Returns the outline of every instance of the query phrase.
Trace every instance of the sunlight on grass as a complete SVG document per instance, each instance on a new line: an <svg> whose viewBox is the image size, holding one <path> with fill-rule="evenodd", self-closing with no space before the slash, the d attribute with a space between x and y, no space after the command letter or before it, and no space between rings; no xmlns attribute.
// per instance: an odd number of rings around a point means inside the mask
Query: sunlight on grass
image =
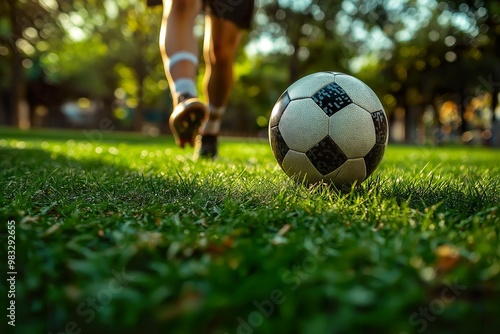
<svg viewBox="0 0 500 334"><path fill-rule="evenodd" d="M372 177L349 191L340 192L324 185L307 188L292 182L279 168L266 141L223 138L218 161L192 161L191 150L177 149L170 138L145 138L123 134L107 135L103 141L91 142L79 133L26 133L11 131L0 140L2 193L0 215L17 223L19 270L30 274L18 281L19 299L29 306L18 316L33 319L24 329L60 332L71 318L84 331L98 331L105 327L117 332L141 330L156 331L166 326L176 333L233 333L247 326L265 333L312 333L335 332L332 328L357 331L372 328L385 332L420 330L418 308L433 302L450 283L464 287L428 327L432 333L467 325L463 320L480 317L473 309L482 308L481 317L498 313L497 290L500 284L498 228L500 221L498 214L500 179L497 151L485 148L389 146L386 156ZM118 292L109 292L110 281L119 275L123 284ZM84 301L94 296L100 304L93 308ZM262 319L257 326L251 312L260 312ZM268 317L257 305L267 305Z"/></svg>

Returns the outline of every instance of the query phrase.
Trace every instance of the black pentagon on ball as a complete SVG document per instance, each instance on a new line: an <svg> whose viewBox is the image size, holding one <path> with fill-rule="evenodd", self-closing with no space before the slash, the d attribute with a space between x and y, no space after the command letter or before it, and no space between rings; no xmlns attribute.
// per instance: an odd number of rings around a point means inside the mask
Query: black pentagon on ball
<svg viewBox="0 0 500 334"><path fill-rule="evenodd" d="M278 125L284 111L288 105L291 101L288 91L285 91L278 99L272 111L271 116L270 123L269 127L273 127Z"/></svg>
<svg viewBox="0 0 500 334"><path fill-rule="evenodd" d="M289 150L289 148L282 136L279 130L279 126L275 126L270 129L270 141L273 153L274 153L275 157L279 164L281 166L286 154Z"/></svg>
<svg viewBox="0 0 500 334"><path fill-rule="evenodd" d="M376 142L374 146L368 153L364 158L366 168L367 176L371 175L377 167L381 161L384 155L385 151L387 136L387 120L384 111L381 110L371 113L372 118L375 129L376 138Z"/></svg>
<svg viewBox="0 0 500 334"><path fill-rule="evenodd" d="M371 114L375 128L376 139L376 143L379 144L385 144L387 137L387 120L384 111L380 110L372 113Z"/></svg>
<svg viewBox="0 0 500 334"><path fill-rule="evenodd" d="M373 172L377 167L381 161L384 155L385 151L385 144L378 144L378 143L374 145L374 146L368 153L364 158L365 165L366 169L366 177L367 177L373 173Z"/></svg>
<svg viewBox="0 0 500 334"><path fill-rule="evenodd" d="M345 91L337 84L333 82L327 85L320 89L311 97L314 102L329 116L331 116L348 105L352 103L351 99Z"/></svg>
<svg viewBox="0 0 500 334"><path fill-rule="evenodd" d="M305 153L311 162L320 173L324 176L332 172L338 168L349 159L346 156L333 140L330 136L327 136Z"/></svg>

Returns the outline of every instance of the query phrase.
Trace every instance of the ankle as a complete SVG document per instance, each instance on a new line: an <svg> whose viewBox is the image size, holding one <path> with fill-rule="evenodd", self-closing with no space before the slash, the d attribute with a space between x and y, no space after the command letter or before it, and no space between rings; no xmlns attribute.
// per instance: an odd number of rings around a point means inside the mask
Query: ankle
<svg viewBox="0 0 500 334"><path fill-rule="evenodd" d="M226 106L215 107L214 105L210 104L209 107L209 116L207 122L202 126L201 133L205 135L213 135L217 136L219 134L221 126L223 116L226 110Z"/></svg>
<svg viewBox="0 0 500 334"><path fill-rule="evenodd" d="M185 100L187 96L188 97L195 97L198 95L197 92L196 85L193 79L189 78L179 78L174 81L175 97L174 99L180 101Z"/></svg>

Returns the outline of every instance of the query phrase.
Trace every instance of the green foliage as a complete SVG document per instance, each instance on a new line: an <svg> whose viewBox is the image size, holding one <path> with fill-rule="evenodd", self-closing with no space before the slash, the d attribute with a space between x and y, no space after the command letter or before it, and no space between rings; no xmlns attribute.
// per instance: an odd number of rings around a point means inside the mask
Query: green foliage
<svg viewBox="0 0 500 334"><path fill-rule="evenodd" d="M277 97L293 81L312 72L323 71L340 71L358 76L375 90L390 115L399 106L407 111L407 133L414 132L426 106L440 107L439 101L453 98L460 107L462 117L469 97L487 92L492 96L490 109L495 109L498 95L500 42L500 8L496 1L403 1L394 4L379 0L362 1L358 0L330 1L325 0L287 1L258 1L253 28L243 40L242 50L238 57L235 73L236 85L223 129L246 134L262 130ZM147 9L143 0L105 1L29 1L0 1L0 85L4 88L24 84L13 79L26 76L30 82L49 82L71 98L83 96L104 100L109 109L117 91L126 93L127 107L135 111L134 123L140 128L141 116L146 109L168 110L170 106L163 66L158 47L158 36L161 18L161 8ZM19 87L16 98L22 98L23 87ZM3 103L0 111L4 111L9 103ZM39 97L35 105L45 100ZM109 117L112 110L105 110ZM201 67L200 76L205 72ZM199 79L199 92L202 84Z"/></svg>
<svg viewBox="0 0 500 334"><path fill-rule="evenodd" d="M484 149L390 146L377 172L363 184L343 193L322 185L309 189L293 183L279 170L266 141L222 139L219 161L191 161L190 153L175 147L171 138L150 139L132 135L88 132L21 132L4 129L0 145L0 220L16 220L18 333L61 332L70 324L86 332L246 333L276 333L405 332L448 333L493 332L498 326L500 276L498 216L500 177L497 151Z"/></svg>
<svg viewBox="0 0 500 334"><path fill-rule="evenodd" d="M19 20L22 24L17 28L20 32L16 33L9 19L7 9L0 18L0 46L13 47L7 51L11 57L16 52L23 58L31 59L42 66L43 70L38 77L31 78L32 81L43 80L56 84L65 84L69 89L86 96L106 98L112 97L114 91L122 86L129 87L134 86L133 91L141 90L145 80L152 76L156 82L160 78L164 78L163 68L156 66L161 63L157 42L161 15L157 10L147 10L143 1L64 1L57 3L28 1L19 4L17 10L22 10L24 15ZM164 86L148 85L148 101L152 101L165 91ZM115 66L127 67L131 69L130 75L124 76L114 71ZM0 69L8 73L9 63L0 62ZM31 71L31 63L25 63L26 71Z"/></svg>
<svg viewBox="0 0 500 334"><path fill-rule="evenodd" d="M232 121L234 131L238 131L239 120L245 119L241 124L241 130L247 133L251 133L258 129L266 129L268 124L267 120L276 101L286 88L287 76L287 72L277 68L276 64L283 60L278 54L271 60L269 55L267 58L259 57L249 58L242 55L239 62L235 66L235 74L238 78L235 84L233 92L231 108L227 116L225 116L225 121ZM255 120L259 121L260 116L260 124Z"/></svg>

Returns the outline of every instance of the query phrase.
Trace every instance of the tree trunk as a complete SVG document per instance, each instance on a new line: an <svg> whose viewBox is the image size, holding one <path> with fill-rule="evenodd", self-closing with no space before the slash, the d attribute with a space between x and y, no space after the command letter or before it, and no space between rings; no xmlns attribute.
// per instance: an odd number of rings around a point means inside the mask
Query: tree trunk
<svg viewBox="0 0 500 334"><path fill-rule="evenodd" d="M458 109L461 121L461 123L459 129L459 135L462 135L469 130L469 125L465 118L466 107L469 101L468 100L466 92L463 89L462 91L458 96L458 102L457 100Z"/></svg>
<svg viewBox="0 0 500 334"><path fill-rule="evenodd" d="M6 96L8 94L4 94L4 92L0 90L0 125L8 125L12 124L11 118L10 107L11 100Z"/></svg>
<svg viewBox="0 0 500 334"><path fill-rule="evenodd" d="M496 109L498 105L499 102L498 97L500 93L500 68L497 68L493 75L492 90L491 94L492 94L491 108L492 112L492 121L494 124L495 120L499 121L496 117Z"/></svg>
<svg viewBox="0 0 500 334"><path fill-rule="evenodd" d="M289 69L289 84L291 84L297 80L299 76L299 62L298 58L299 40L300 36L296 36L293 41L292 45L294 49L294 53L290 56Z"/></svg>
<svg viewBox="0 0 500 334"><path fill-rule="evenodd" d="M293 17L298 21L292 25L290 28L296 32L289 35L293 36L291 42L294 52L290 57L289 68L289 84L291 84L298 80L301 73L300 62L298 57L298 53L300 46L300 40L302 36L301 29L304 23L304 19L302 16Z"/></svg>
<svg viewBox="0 0 500 334"><path fill-rule="evenodd" d="M143 83L144 79L139 77L138 82L138 86L139 84L137 99L138 99L136 108L134 110L134 130L140 132L142 131L144 124L144 110L143 95L144 85Z"/></svg>
<svg viewBox="0 0 500 334"><path fill-rule="evenodd" d="M422 106L411 106L405 105L405 142L409 144L414 144L418 143L418 131L417 131L422 112Z"/></svg>
<svg viewBox="0 0 500 334"><path fill-rule="evenodd" d="M496 115L496 111L499 102L498 97L500 93L500 75L495 76L497 77L493 76L494 80L492 91L492 96L491 107L492 113L491 117L492 121L492 136L489 144L495 147L500 147L500 119Z"/></svg>
<svg viewBox="0 0 500 334"><path fill-rule="evenodd" d="M142 53L138 53L134 62L133 65L138 88L137 95L137 105L134 111L134 130L140 132L143 130L144 122L144 99L145 87L144 83L147 75L145 55ZM134 32L134 39L137 50L144 50L148 42L148 36L145 36L139 32Z"/></svg>
<svg viewBox="0 0 500 334"><path fill-rule="evenodd" d="M16 6L16 1L9 1L10 9L9 15L12 27L12 38L10 46L11 46L12 57L11 62L12 78L10 90L11 101L10 108L10 125L17 127L29 125L29 116L27 120L23 120L23 103L25 99L26 92L25 81L22 64L22 57L15 44L15 40L21 35L21 28L17 20L18 15L20 14L20 10Z"/></svg>

